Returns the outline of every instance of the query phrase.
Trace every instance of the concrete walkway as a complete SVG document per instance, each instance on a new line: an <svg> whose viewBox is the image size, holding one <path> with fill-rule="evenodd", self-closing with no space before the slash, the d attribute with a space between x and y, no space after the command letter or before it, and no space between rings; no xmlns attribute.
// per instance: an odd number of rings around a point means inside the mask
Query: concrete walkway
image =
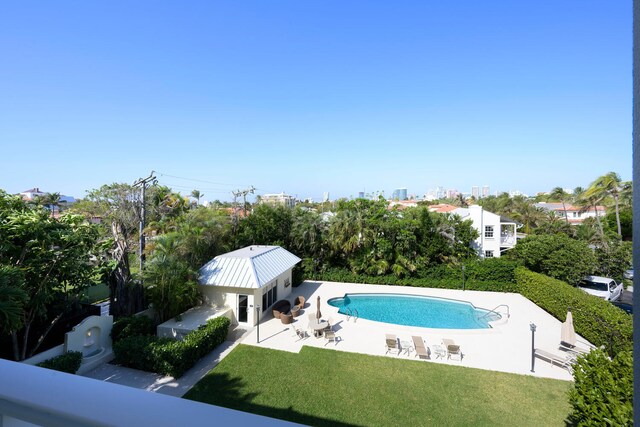
<svg viewBox="0 0 640 427"><path fill-rule="evenodd" d="M176 379L172 377L138 370L106 363L84 374L83 376L99 380L177 397L181 397L189 390L235 348L245 335L251 331L243 331L242 336L237 336L237 331L231 331L229 338L234 340L227 340L211 353L203 358L180 378Z"/></svg>

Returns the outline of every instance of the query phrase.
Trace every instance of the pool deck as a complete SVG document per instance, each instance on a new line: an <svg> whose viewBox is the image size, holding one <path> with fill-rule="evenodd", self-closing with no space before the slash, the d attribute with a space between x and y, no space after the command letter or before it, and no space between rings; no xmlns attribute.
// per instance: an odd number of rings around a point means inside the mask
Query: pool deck
<svg viewBox="0 0 640 427"><path fill-rule="evenodd" d="M535 372L531 373L531 339L530 322L536 323L535 347L560 356L566 354L559 349L561 322L521 295L513 293L488 292L343 283L307 281L292 291L288 299L292 301L299 294L306 298L306 304L299 317L295 318L292 325L303 330L307 330L309 320L308 315L317 311L317 296L321 297L321 311L323 319L332 318L338 341L334 343L312 336L300 340L288 325L283 324L269 313L261 322L259 328L260 343L257 342L258 327L243 337L243 344L299 353L303 345L335 350L412 360L418 363L443 363L460 366L564 380L573 380L572 375L565 369L538 358L535 361ZM346 293L396 293L430 296L471 302L476 307L490 310L501 304L509 305L510 316L494 323L492 329L462 330L421 328L383 323L360 318L356 321L338 313L338 309L327 304L328 299L342 296ZM421 336L432 352L430 360L421 360L415 357L415 353L386 354L385 334L394 334L402 341L408 341L413 346L411 335ZM462 361L435 357L433 346L441 343L442 338L452 339L460 346L463 354ZM578 335L578 341L584 347L592 345Z"/></svg>

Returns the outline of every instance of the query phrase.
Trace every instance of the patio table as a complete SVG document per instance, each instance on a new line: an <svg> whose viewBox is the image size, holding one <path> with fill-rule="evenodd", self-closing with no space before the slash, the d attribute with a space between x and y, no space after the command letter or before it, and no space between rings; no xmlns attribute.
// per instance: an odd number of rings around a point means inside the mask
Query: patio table
<svg viewBox="0 0 640 427"><path fill-rule="evenodd" d="M328 322L322 319L314 321L309 320L309 328L314 329L316 338L318 338L322 334L318 335L318 332L320 332L328 326Z"/></svg>
<svg viewBox="0 0 640 427"><path fill-rule="evenodd" d="M400 341L400 345L403 353L410 356L411 353L414 349L410 342L408 341Z"/></svg>
<svg viewBox="0 0 640 427"><path fill-rule="evenodd" d="M434 344L433 349L434 354L435 352L436 358L444 358L444 355L445 357L447 353L445 349L445 348L440 345L435 345Z"/></svg>

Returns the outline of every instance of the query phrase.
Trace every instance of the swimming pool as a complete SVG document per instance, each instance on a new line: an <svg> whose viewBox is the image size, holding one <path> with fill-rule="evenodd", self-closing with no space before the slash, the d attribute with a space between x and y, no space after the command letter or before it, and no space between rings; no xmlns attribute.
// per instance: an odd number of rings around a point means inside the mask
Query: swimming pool
<svg viewBox="0 0 640 427"><path fill-rule="evenodd" d="M330 305L338 308L341 314L350 314L357 310L358 317L370 320L401 325L431 328L454 329L484 329L491 328L489 322L498 320L502 317L497 313L485 309L477 308L468 302L432 297L401 294L345 294L345 297L332 298L326 302Z"/></svg>

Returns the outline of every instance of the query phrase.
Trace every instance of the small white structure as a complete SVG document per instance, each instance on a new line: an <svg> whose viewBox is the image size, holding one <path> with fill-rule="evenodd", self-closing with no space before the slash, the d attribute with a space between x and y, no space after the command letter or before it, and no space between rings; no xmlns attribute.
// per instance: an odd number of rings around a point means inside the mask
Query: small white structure
<svg viewBox="0 0 640 427"><path fill-rule="evenodd" d="M23 361L23 363L34 365L46 360L66 353L70 351L77 351L82 353L82 363L77 374L82 374L91 370L103 363L108 362L113 359L112 342L110 335L113 324L113 317L109 315L107 316L89 316L77 325L69 332L65 333L65 343L55 347Z"/></svg>
<svg viewBox="0 0 640 427"><path fill-rule="evenodd" d="M479 256L483 258L500 257L501 253L516 246L517 237L516 232L516 222L485 210L480 205L473 205L466 208L459 208L451 210L450 213L458 215L464 220L470 219L473 223L473 227L479 232L479 237L474 241L473 246L478 252Z"/></svg>
<svg viewBox="0 0 640 427"><path fill-rule="evenodd" d="M291 292L292 269L301 259L279 246L260 246L254 245L224 254L216 257L200 269L199 288L206 304L217 307L231 307L233 316L232 322L254 325L266 314L270 313L270 308L277 300L286 298Z"/></svg>

